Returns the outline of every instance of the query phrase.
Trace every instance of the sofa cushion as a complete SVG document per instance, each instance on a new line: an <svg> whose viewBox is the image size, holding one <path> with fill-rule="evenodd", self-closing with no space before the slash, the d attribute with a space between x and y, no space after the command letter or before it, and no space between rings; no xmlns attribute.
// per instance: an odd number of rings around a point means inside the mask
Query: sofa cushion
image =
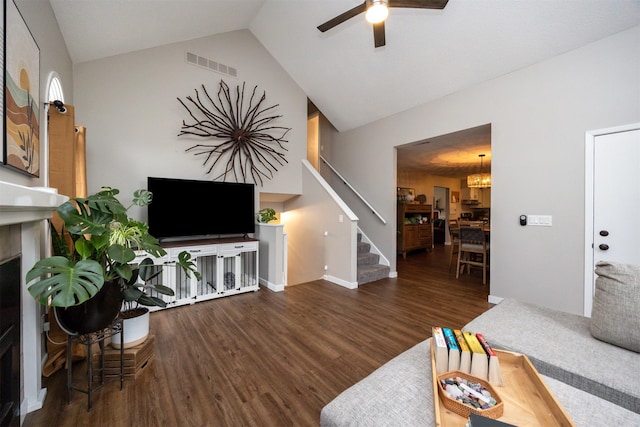
<svg viewBox="0 0 640 427"><path fill-rule="evenodd" d="M640 365L640 354L595 339L589 331L590 319L588 318L510 299L504 300L467 324L462 330L483 333L489 344L494 347L526 354L539 372L621 406L634 412L640 413L640 384L635 373Z"/></svg>
<svg viewBox="0 0 640 427"><path fill-rule="evenodd" d="M435 426L430 350L430 339L418 344L386 363L368 376L343 392L323 408L320 415L320 426L325 427L374 426L378 427L417 426Z"/></svg>
<svg viewBox="0 0 640 427"><path fill-rule="evenodd" d="M542 377L548 387L569 415L576 426L594 427L599 426L640 426L640 414L635 413L612 403L581 390L572 387L562 382L547 376L542 375Z"/></svg>
<svg viewBox="0 0 640 427"><path fill-rule="evenodd" d="M608 262L598 262L595 270L597 277L591 317L590 329L593 336L598 339L636 352L640 352L640 266Z"/></svg>
<svg viewBox="0 0 640 427"><path fill-rule="evenodd" d="M381 426L424 427L435 425L432 377L430 355L430 338L404 352L340 394L322 409L320 417L320 427L377 427ZM569 415L577 427L612 426L640 426L640 415L547 376L541 376Z"/></svg>

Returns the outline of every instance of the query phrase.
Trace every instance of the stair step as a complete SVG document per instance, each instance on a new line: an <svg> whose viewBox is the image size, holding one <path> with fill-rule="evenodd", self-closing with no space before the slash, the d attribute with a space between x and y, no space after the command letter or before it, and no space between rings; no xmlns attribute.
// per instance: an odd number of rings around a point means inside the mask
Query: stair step
<svg viewBox="0 0 640 427"><path fill-rule="evenodd" d="M361 252L363 253L358 253L357 258L357 264L358 266L365 265L374 265L379 263L380 255L369 252Z"/></svg>
<svg viewBox="0 0 640 427"><path fill-rule="evenodd" d="M362 253L369 252L371 247L372 246L368 243L359 241L357 244L357 253Z"/></svg>
<svg viewBox="0 0 640 427"><path fill-rule="evenodd" d="M373 282L384 278L388 278L390 270L389 266L378 264L374 265L367 265L359 266L357 270L358 282L359 286L361 284Z"/></svg>
<svg viewBox="0 0 640 427"><path fill-rule="evenodd" d="M371 244L362 241L362 233L357 233L357 281L359 285L372 282L389 277L390 267L385 265L379 264L380 259L380 255L370 252L371 248Z"/></svg>

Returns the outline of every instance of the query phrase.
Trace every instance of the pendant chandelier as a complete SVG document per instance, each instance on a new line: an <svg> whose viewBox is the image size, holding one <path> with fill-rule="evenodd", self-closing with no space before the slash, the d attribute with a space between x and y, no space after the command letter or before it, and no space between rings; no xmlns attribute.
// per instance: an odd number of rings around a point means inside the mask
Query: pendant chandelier
<svg viewBox="0 0 640 427"><path fill-rule="evenodd" d="M480 173L476 174L472 174L467 176L467 186L470 188L487 188L491 187L491 173L483 173L483 159L485 156L485 154L479 154L480 160L481 160Z"/></svg>

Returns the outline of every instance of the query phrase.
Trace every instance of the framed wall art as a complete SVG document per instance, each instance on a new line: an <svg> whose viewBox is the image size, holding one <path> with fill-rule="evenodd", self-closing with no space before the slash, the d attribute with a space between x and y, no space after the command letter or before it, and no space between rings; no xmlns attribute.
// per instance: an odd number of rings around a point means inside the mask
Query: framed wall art
<svg viewBox="0 0 640 427"><path fill-rule="evenodd" d="M6 11L6 0L0 0L1 7L0 18L0 62L4 71L4 63L5 59L4 48L4 36L5 32L4 30L4 26ZM5 85L4 78L4 72L2 72L0 76L0 111L2 114L2 120L0 120L0 135L3 135L3 141L4 139L4 89ZM5 164L4 142L0 150L0 164Z"/></svg>
<svg viewBox="0 0 640 427"><path fill-rule="evenodd" d="M5 102L4 109L4 129L3 160L4 164L24 173L38 177L40 172L40 94L39 80L40 58L40 52L37 44L13 0L4 0L6 5L5 12L5 37L4 64L5 68L4 95Z"/></svg>

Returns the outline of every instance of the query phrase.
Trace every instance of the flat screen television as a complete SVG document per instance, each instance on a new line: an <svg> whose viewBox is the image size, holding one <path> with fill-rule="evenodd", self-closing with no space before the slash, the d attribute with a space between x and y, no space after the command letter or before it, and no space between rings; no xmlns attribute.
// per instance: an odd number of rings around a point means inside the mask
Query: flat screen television
<svg viewBox="0 0 640 427"><path fill-rule="evenodd" d="M148 208L149 233L160 240L217 237L244 235L255 232L256 213L254 208L255 202L255 184L221 182L153 177L148 177L147 188L153 195L152 201Z"/></svg>

